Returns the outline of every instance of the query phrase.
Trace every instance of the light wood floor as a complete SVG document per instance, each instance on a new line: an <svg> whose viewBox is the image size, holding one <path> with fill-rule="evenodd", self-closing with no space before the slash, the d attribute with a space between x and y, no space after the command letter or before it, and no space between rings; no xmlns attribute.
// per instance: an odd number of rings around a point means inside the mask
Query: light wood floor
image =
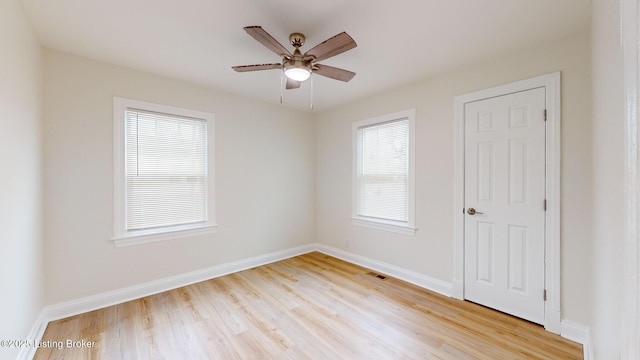
<svg viewBox="0 0 640 360"><path fill-rule="evenodd" d="M445 297L393 278L381 279L369 274L370 270L318 253L311 253L286 260L50 323L42 341L64 341L63 349L39 348L34 359L333 359L583 359L581 346L546 331L540 326L470 303ZM65 348L67 339L95 341L95 348Z"/></svg>

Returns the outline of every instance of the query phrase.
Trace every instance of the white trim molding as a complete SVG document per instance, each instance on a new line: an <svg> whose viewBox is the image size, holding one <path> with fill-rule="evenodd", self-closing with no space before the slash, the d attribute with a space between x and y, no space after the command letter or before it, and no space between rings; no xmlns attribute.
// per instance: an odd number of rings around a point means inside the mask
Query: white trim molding
<svg viewBox="0 0 640 360"><path fill-rule="evenodd" d="M44 311L48 321L52 321L87 312L170 290L252 268L311 252L315 250L314 244L310 244L257 256L186 273L120 289L45 307Z"/></svg>
<svg viewBox="0 0 640 360"><path fill-rule="evenodd" d="M352 224L358 226L362 226L411 236L415 235L416 230L415 223L415 128L416 108L411 109L389 114L383 115L373 118L357 121L352 124ZM358 177L358 154L359 138L358 133L360 129L375 125L399 121L407 119L409 128L408 151L408 174L407 178L408 182L407 221L399 221L369 217L360 215L358 209L359 200Z"/></svg>
<svg viewBox="0 0 640 360"><path fill-rule="evenodd" d="M112 240L115 247L138 245L155 242L179 239L192 236L215 233L217 227L215 212L215 115L211 113L113 96L113 135L114 173L114 211L113 234ZM201 120L206 122L207 189L205 194L206 200L206 221L200 223L187 225L177 225L152 229L131 231L127 230L127 207L125 177L126 170L125 135L125 113L128 108Z"/></svg>
<svg viewBox="0 0 640 360"><path fill-rule="evenodd" d="M560 72L556 72L455 97L454 102L454 248L454 273L452 294L459 299L464 299L464 216L462 212L464 205L464 109L465 103L481 100L536 88L545 88L547 114L546 129L546 188L547 210L545 214L545 286L547 293L547 300L545 304L545 317L544 326L549 332L560 333L561 306L560 297L560 192L561 118L560 85L561 77Z"/></svg>
<svg viewBox="0 0 640 360"><path fill-rule="evenodd" d="M27 337L35 343L40 342L49 322L133 300L207 280L316 251L408 282L425 289L451 298L454 284L390 264L319 243L313 243L211 267L116 290L102 293L45 307L39 315ZM565 338L580 343L584 346L585 360L592 360L591 349L591 342L589 328L571 321L563 320L559 333ZM22 349L17 358L21 360L32 359L36 349L32 347Z"/></svg>
<svg viewBox="0 0 640 360"><path fill-rule="evenodd" d="M451 297L452 289L451 283L430 277L416 272L383 262L322 244L316 244L316 250L327 255L374 270L393 277L413 284L428 290L430 290L446 296Z"/></svg>
<svg viewBox="0 0 640 360"><path fill-rule="evenodd" d="M119 238L112 238L115 247L121 247L145 244L154 242L172 240L193 236L211 234L216 233L217 226L216 224L208 226L187 227L181 228L174 228L170 231L166 231L161 233L150 233L146 234L142 233L134 235L126 236Z"/></svg>
<svg viewBox="0 0 640 360"><path fill-rule="evenodd" d="M417 229L415 227L400 225L393 223L387 223L383 220L373 221L366 220L359 218L352 218L352 224L354 225L376 229L381 230L392 232L400 234L414 236Z"/></svg>
<svg viewBox="0 0 640 360"><path fill-rule="evenodd" d="M25 340L32 346L22 347L16 359L21 360L28 360L33 359L38 347L33 345L41 342L41 341L49 321L44 310L42 310L37 317L30 331Z"/></svg>
<svg viewBox="0 0 640 360"><path fill-rule="evenodd" d="M591 341L590 328L581 324L572 321L566 320L562 320L561 325L561 331L560 333L562 337L580 344L583 346L583 356L584 360L594 360L593 351Z"/></svg>
<svg viewBox="0 0 640 360"><path fill-rule="evenodd" d="M321 244L310 244L297 247L203 269L124 288L45 307L43 314L47 322L68 317L133 300L181 287L248 269L316 251L365 267L408 282L426 289L451 297L452 287L451 283L430 277L410 270Z"/></svg>
<svg viewBox="0 0 640 360"><path fill-rule="evenodd" d="M623 59L624 63L625 131L625 220L624 254L624 282L623 307L621 313L621 359L640 359L640 147L640 122L638 118L638 111L640 107L640 63L638 58L640 54L638 46L640 39L640 4L638 0L620 0L620 7L622 44L624 51Z"/></svg>

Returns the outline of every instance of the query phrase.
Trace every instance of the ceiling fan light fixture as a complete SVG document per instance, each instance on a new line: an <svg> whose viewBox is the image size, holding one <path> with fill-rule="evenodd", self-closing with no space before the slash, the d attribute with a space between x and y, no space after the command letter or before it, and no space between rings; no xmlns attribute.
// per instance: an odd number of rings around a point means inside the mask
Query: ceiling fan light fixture
<svg viewBox="0 0 640 360"><path fill-rule="evenodd" d="M297 67L289 67L284 70L285 76L292 80L299 81L303 81L307 80L311 76L311 72L309 69Z"/></svg>
<svg viewBox="0 0 640 360"><path fill-rule="evenodd" d="M300 88L301 83L309 79L313 73L329 78L345 82L349 81L355 76L355 72L316 63L357 47L356 42L345 32L340 33L320 43L304 53L300 52L300 47L304 45L306 39L302 33L292 33L289 37L289 42L294 48L293 53L288 50L260 26L244 26L245 31L269 50L281 57L282 63L275 63L233 66L231 67L237 72L243 72L263 70L280 69L286 78L286 90Z"/></svg>

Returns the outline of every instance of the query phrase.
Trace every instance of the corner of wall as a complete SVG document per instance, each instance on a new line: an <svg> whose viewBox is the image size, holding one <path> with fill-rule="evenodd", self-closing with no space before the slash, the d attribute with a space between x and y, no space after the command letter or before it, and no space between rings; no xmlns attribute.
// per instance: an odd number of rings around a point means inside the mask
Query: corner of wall
<svg viewBox="0 0 640 360"><path fill-rule="evenodd" d="M0 296L0 316L2 323L0 339L22 339L35 333L31 326L44 304L43 236L42 231L42 117L43 70L42 48L31 27L19 0L0 1L0 54L0 91L3 95L0 111L0 156L2 183L0 187L0 237L3 241L3 248L0 252L0 271L3 275L2 292L11 296ZM1 348L0 359L9 359L20 353L20 348Z"/></svg>

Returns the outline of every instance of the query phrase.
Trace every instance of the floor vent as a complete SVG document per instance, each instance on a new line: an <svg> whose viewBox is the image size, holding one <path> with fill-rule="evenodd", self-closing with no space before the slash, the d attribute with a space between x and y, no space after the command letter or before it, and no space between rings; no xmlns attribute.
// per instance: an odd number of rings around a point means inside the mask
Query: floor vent
<svg viewBox="0 0 640 360"><path fill-rule="evenodd" d="M382 275L372 272L368 272L367 275L375 277L382 280L386 280L387 278L386 276Z"/></svg>

